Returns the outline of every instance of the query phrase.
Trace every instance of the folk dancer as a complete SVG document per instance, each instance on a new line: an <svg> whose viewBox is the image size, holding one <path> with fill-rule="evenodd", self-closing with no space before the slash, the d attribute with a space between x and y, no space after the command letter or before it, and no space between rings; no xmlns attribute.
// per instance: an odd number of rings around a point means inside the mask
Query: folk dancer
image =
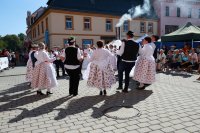
<svg viewBox="0 0 200 133"><path fill-rule="evenodd" d="M76 47L75 46L75 39L74 37L70 37L68 40L68 42L69 46L65 49L65 53L62 55L61 56L62 60L64 60L64 63L65 69L69 76L69 95L72 96L70 95L77 96L78 94L78 89L80 78L80 64L83 59L82 55L81 57L80 49Z"/></svg>
<svg viewBox="0 0 200 133"><path fill-rule="evenodd" d="M45 44L41 42L40 44L39 42L39 50L38 52L34 54L34 56L36 59L35 67L33 71L33 78L31 83L31 87L35 89L37 88L38 89L37 92L38 95L45 95L42 93L42 89L47 89L47 93L45 94L49 95L54 94L51 91L51 89L57 86L58 84L56 77L55 67L54 69L53 64L53 60L54 62L56 58L50 58L46 50L45 49Z"/></svg>
<svg viewBox="0 0 200 133"><path fill-rule="evenodd" d="M34 57L35 51L36 53L38 49L38 45L36 44L32 44L31 47L31 49L29 53L29 58L27 62L27 66L26 69L27 67L26 74L26 81L30 83L28 84L30 87L32 79L33 69L35 67L35 63L36 61Z"/></svg>
<svg viewBox="0 0 200 133"><path fill-rule="evenodd" d="M117 88L118 90L122 89L124 93L128 93L129 81L129 76L130 72L134 66L135 64L136 59L137 61L137 57L139 49L139 44L137 43L133 40L134 34L132 31L128 31L127 34L127 41L126 41L123 43L122 44L120 50L118 51L117 52L118 55L121 56L121 60L119 64L118 72L119 82L119 87ZM122 85L123 77L123 72L125 72L125 85L124 90L123 87L123 83Z"/></svg>
<svg viewBox="0 0 200 133"><path fill-rule="evenodd" d="M138 58L137 63L136 63L134 72L133 79L139 82L140 84L138 88L136 89L145 89L145 84L153 84L151 83L155 82L156 67L155 58L153 57L154 49L151 44L151 38L149 37L145 37L143 41L142 40L143 48L141 48L139 54L141 55Z"/></svg>
<svg viewBox="0 0 200 133"><path fill-rule="evenodd" d="M104 48L103 47L103 43L102 41L98 41L97 43L97 47L98 47L93 53L93 54L90 59L91 64L87 66L89 67L88 68L84 74L84 76L87 81L87 85L91 87L95 87L99 89L100 91L100 95L106 95L107 93L106 89L112 88L110 87L117 82L116 81L114 74L115 73L112 66L110 62L110 57L112 57L113 56L110 51Z"/></svg>
<svg viewBox="0 0 200 133"><path fill-rule="evenodd" d="M54 47L53 53L54 55L55 58L56 56L56 60L54 62L56 68L57 78L61 77L60 76L59 72L59 68L63 69L62 70L62 76L66 76L64 66L64 64L60 58L60 54L61 54L59 50L58 52L58 47Z"/></svg>

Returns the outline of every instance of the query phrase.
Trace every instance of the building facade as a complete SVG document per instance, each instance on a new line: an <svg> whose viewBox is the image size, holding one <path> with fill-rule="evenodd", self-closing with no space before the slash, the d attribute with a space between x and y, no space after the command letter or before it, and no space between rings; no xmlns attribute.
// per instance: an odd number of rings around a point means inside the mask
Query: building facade
<svg viewBox="0 0 200 133"><path fill-rule="evenodd" d="M39 16L37 11L31 15L29 14L27 18L28 26L27 34L30 39L36 43L41 42L45 42L51 48L55 46L64 47L67 43L67 38L71 36L76 36L76 42L80 47L84 47L88 44L95 44L99 40L104 40L105 43L112 40L116 39L116 30L115 26L118 22L121 16L129 9L131 4L143 4L138 2L134 3L130 3L130 0L124 0L128 2L124 2L123 0L118 0L112 8L111 1L110 3L106 0L97 1L93 0L85 0L84 2L80 0L66 0L64 4L63 1L48 0L47 6L48 5ZM126 33L129 29L135 32L136 38L141 36L145 34L149 34L149 35L158 33L158 22L157 18L149 16L150 17L143 17L137 18L132 21L127 21L121 26L120 30L121 38L125 38ZM119 6L123 7L120 10ZM29 21L33 19L35 21Z"/></svg>
<svg viewBox="0 0 200 133"><path fill-rule="evenodd" d="M154 0L153 2L154 8L159 18L159 23L158 25L159 33L161 36L172 32L176 30L184 25L188 22L190 22L195 25L200 26L200 1L194 0Z"/></svg>

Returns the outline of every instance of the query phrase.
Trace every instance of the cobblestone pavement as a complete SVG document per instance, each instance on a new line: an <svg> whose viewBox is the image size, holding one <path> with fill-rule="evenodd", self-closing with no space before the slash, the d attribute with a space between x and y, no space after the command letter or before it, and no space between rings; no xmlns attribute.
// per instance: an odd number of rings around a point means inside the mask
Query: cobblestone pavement
<svg viewBox="0 0 200 133"><path fill-rule="evenodd" d="M18 67L18 68L7 70L1 73L0 74L0 133L37 133L41 132L56 133L60 133L64 132L69 133L81 133L85 132L94 133L99 133L103 132L112 133L146 133L144 132L153 133L161 133L165 132L176 133L200 133L200 82L196 82L196 78L200 75L189 75L179 74L167 75L161 73L157 75L157 82L142 91L135 90L135 84L133 80L130 87L131 91L127 94L121 93L116 93L117 84L109 91L107 96L98 96L99 92L93 88L88 88L86 85L86 81L81 81L79 89L79 95L76 97L68 97L68 81L65 79L60 79L58 88L54 89L54 93L51 97L41 96L37 96L35 91L30 89L25 81L25 67ZM122 120L109 118L103 115L102 111L107 108L114 106L120 106L118 105L132 106L140 111L141 115L130 119ZM118 115L122 116L125 115L123 111L118 111Z"/></svg>

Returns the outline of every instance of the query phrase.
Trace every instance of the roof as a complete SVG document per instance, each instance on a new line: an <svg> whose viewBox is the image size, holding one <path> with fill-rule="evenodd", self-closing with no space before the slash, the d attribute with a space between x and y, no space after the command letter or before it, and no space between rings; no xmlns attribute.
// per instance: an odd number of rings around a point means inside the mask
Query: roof
<svg viewBox="0 0 200 133"><path fill-rule="evenodd" d="M179 29L169 34L165 35L161 37L161 41L166 42L171 42L175 41L173 42L182 41L199 41L200 39L200 28L194 25L190 22L188 22L188 23Z"/></svg>
<svg viewBox="0 0 200 133"><path fill-rule="evenodd" d="M115 0L115 2L114 2L110 0L50 0L47 2L48 8L52 9L56 9L72 11L83 12L97 13L102 14L107 14L111 15L120 16L127 12L131 7L134 7L139 5L143 5L143 0ZM140 17L152 19L157 19L157 16L154 14L156 14L152 5L150 13L142 16Z"/></svg>

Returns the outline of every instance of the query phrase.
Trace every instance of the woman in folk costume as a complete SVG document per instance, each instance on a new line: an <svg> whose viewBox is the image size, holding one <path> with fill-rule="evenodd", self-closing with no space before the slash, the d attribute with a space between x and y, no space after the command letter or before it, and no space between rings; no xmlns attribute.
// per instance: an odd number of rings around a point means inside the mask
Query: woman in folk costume
<svg viewBox="0 0 200 133"><path fill-rule="evenodd" d="M143 84L151 84L156 81L155 80L156 69L155 68L156 66L154 56L153 58L154 49L151 45L151 38L149 37L145 37L142 43L143 44L143 48L141 48L139 53L140 55L137 60L134 72L133 79L139 82L140 84L138 88L136 89L145 89L145 85Z"/></svg>
<svg viewBox="0 0 200 133"><path fill-rule="evenodd" d="M46 50L45 49L45 44L41 42L40 44L39 42L39 50L36 54L35 52L35 57L37 60L35 64L35 67L33 73L33 77L31 85L33 89L37 88L38 89L37 94L40 95L45 95L42 93L42 89L47 89L47 95L54 94L51 91L51 89L57 86L58 84L57 82L55 68L53 66L53 60L54 62L55 58L50 58Z"/></svg>
<svg viewBox="0 0 200 133"><path fill-rule="evenodd" d="M100 95L105 95L107 94L106 89L111 88L112 85L116 83L116 80L114 75L115 71L114 73L111 63L110 65L109 57L113 55L107 50L103 48L103 43L102 41L98 41L97 43L98 49L93 52L93 54L90 59L91 64L88 66L89 72L88 80L87 82L88 86L92 87L96 87L96 88L100 89ZM87 74L87 69L86 72Z"/></svg>
<svg viewBox="0 0 200 133"><path fill-rule="evenodd" d="M89 43L87 46L87 50L86 48L83 52L84 59L82 65L82 70L86 70L89 63L89 59L92 55L93 54L93 50L91 49Z"/></svg>
<svg viewBox="0 0 200 133"><path fill-rule="evenodd" d="M27 81L31 84L28 85L31 85L32 77L33 70L34 64L33 62L35 61L32 59L34 55L34 54L38 49L38 45L37 44L33 44L31 47L31 49L29 53L29 58L27 64L26 80Z"/></svg>

